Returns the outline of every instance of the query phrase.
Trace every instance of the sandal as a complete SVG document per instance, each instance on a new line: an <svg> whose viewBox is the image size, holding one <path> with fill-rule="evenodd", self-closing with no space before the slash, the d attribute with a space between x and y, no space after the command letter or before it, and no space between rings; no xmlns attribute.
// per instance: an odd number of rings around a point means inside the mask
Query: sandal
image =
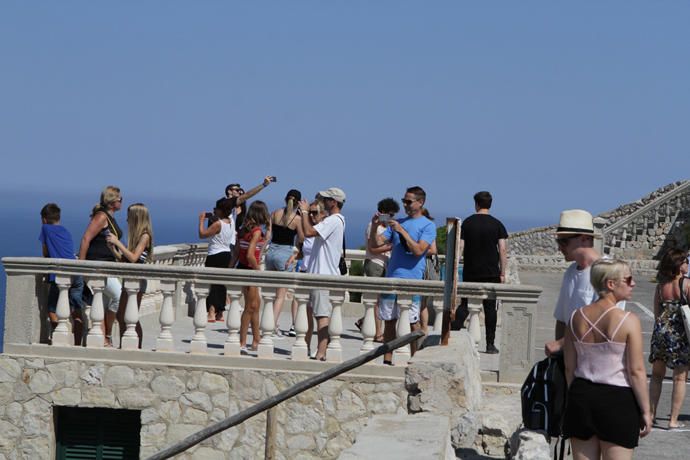
<svg viewBox="0 0 690 460"><path fill-rule="evenodd" d="M686 425L683 423L679 422L678 425L674 426L668 426L667 431L685 431Z"/></svg>
<svg viewBox="0 0 690 460"><path fill-rule="evenodd" d="M114 348L112 341L112 336L105 336L104 343L104 348Z"/></svg>
<svg viewBox="0 0 690 460"><path fill-rule="evenodd" d="M373 341L376 343L384 343L384 340L383 335L378 335L380 336L376 336Z"/></svg>
<svg viewBox="0 0 690 460"><path fill-rule="evenodd" d="M363 324L363 318L358 318L360 319L356 320L354 324L360 331L361 332Z"/></svg>

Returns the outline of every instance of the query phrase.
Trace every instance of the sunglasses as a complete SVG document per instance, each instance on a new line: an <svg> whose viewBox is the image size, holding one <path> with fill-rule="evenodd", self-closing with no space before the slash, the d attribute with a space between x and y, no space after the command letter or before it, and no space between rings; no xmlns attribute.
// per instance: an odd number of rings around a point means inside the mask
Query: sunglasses
<svg viewBox="0 0 690 460"><path fill-rule="evenodd" d="M402 205L408 206L412 204L412 203L417 200L411 200L402 198L401 201L404 204Z"/></svg>
<svg viewBox="0 0 690 460"><path fill-rule="evenodd" d="M316 216L320 213L317 211L308 211L308 214L311 216Z"/></svg>
<svg viewBox="0 0 690 460"><path fill-rule="evenodd" d="M562 237L556 238L556 242L559 246L563 246L567 244L567 242L575 238L579 237L579 235L573 235L566 237Z"/></svg>
<svg viewBox="0 0 690 460"><path fill-rule="evenodd" d="M634 280L632 275L629 276L624 278L621 278L621 282L622 281L629 286L631 286Z"/></svg>

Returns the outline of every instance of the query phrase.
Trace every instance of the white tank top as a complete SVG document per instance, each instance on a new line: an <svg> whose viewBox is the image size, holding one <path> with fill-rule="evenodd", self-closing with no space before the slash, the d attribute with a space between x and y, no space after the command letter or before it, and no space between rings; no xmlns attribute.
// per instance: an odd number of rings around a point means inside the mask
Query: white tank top
<svg viewBox="0 0 690 460"><path fill-rule="evenodd" d="M234 243L234 222L229 223L229 224L221 220L221 228L220 232L213 236L210 241L208 247L208 255L212 255L223 252L230 252L230 245Z"/></svg>

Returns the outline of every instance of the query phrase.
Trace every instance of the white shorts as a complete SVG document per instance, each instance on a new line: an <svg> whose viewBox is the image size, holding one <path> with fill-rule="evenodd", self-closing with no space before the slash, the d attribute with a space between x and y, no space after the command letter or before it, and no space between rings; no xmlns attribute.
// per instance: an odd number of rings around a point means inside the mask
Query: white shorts
<svg viewBox="0 0 690 460"><path fill-rule="evenodd" d="M381 294L379 302L379 318L385 321L395 320L399 319L400 315L399 309L397 301L397 296L394 294ZM415 294L412 298L412 303L409 310L409 321L411 325L418 322L420 318L421 296Z"/></svg>
<svg viewBox="0 0 690 460"><path fill-rule="evenodd" d="M319 317L326 317L330 318L332 311L332 305L330 301L329 290L312 290L310 293L310 304L313 311L313 316L318 318Z"/></svg>

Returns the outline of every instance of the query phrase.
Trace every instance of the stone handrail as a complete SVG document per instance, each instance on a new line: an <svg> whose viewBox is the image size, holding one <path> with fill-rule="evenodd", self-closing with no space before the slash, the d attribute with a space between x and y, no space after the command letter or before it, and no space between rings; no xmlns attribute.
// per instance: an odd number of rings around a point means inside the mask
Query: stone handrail
<svg viewBox="0 0 690 460"><path fill-rule="evenodd" d="M610 225L604 227L602 231L604 238L611 232L619 228L624 226L638 217L643 215L656 207L661 203L668 201L685 192L690 186L690 181L685 181L685 182L653 200L629 214L617 220Z"/></svg>
<svg viewBox="0 0 690 460"><path fill-rule="evenodd" d="M122 341L122 349L137 349L138 341L135 329L139 316L136 300L141 280L158 281L163 299L160 311L160 327L155 350L174 352L171 328L182 301L179 294L182 285L189 284L196 299L193 318L194 331L190 331L192 353L207 354L208 350L206 339L207 315L205 304L210 284L226 285L231 302L227 316L228 335L224 347L225 356L240 356L239 335L241 308L241 288L248 285L260 287L264 303L261 319L261 340L258 351L258 357L270 358L274 355L273 334L274 329L273 304L277 288L286 287L293 290L299 306L295 326L297 337L292 352L292 360L308 360L306 343L303 339L307 330L306 310L310 290L329 289L333 308L329 332L331 339L328 351L328 360L342 361L340 338L343 330L341 310L345 291L361 292L365 311L361 352L369 352L374 346L374 309L379 293L397 294L401 312L397 332L399 337L410 332L408 316L413 295L431 297L437 318L433 328L440 330L443 306L444 283L440 281L410 280L403 279L313 275L298 273L256 271L159 264L134 264L25 257L7 257L2 259L7 276L7 299L5 313L5 344L40 344L43 319L39 314L38 292L43 274L54 273L60 293L57 308L58 324L52 336L52 346L71 346L69 323L70 312L67 292L71 276L78 275L85 277L94 292L94 299L90 314L91 325L86 340L87 348L103 348L104 340L101 324L104 318L103 291L106 277L124 278L124 288L129 295L124 318L126 327ZM481 337L479 318L482 299L491 298L501 300L504 328L502 339L503 352L499 360L499 379L517 374L522 378L533 362L536 303L542 288L534 286L484 283L459 283L457 296L469 298L469 331L477 345ZM394 360L406 364L410 349L403 347L395 353Z"/></svg>

